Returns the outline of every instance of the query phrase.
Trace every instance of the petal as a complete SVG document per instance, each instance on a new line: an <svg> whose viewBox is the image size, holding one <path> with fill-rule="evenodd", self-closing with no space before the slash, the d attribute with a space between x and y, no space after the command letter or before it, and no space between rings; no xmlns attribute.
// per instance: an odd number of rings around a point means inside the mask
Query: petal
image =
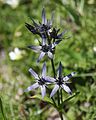
<svg viewBox="0 0 96 120"><path fill-rule="evenodd" d="M34 76L35 79L39 79L38 74L31 68L30 67L29 72L30 72L32 76Z"/></svg>
<svg viewBox="0 0 96 120"><path fill-rule="evenodd" d="M41 90L42 97L43 99L46 94L46 89L45 85L42 85L41 87L40 85L41 89Z"/></svg>
<svg viewBox="0 0 96 120"><path fill-rule="evenodd" d="M42 77L45 77L46 75L46 63L43 64L42 73Z"/></svg>
<svg viewBox="0 0 96 120"><path fill-rule="evenodd" d="M44 8L43 7L42 14L42 24L45 24L45 26L47 21L46 20L46 16Z"/></svg>
<svg viewBox="0 0 96 120"><path fill-rule="evenodd" d="M55 79L49 76L47 76L44 78L46 82L52 83L56 81Z"/></svg>
<svg viewBox="0 0 96 120"><path fill-rule="evenodd" d="M67 31L63 31L62 33L57 36L57 39L60 39L66 32Z"/></svg>
<svg viewBox="0 0 96 120"><path fill-rule="evenodd" d="M46 39L43 35L42 42L42 46L46 45Z"/></svg>
<svg viewBox="0 0 96 120"><path fill-rule="evenodd" d="M31 49L35 52L40 52L40 51L42 47L40 46L36 46L30 45L32 46L29 46L27 47Z"/></svg>
<svg viewBox="0 0 96 120"><path fill-rule="evenodd" d="M49 58L52 59L53 59L53 55L49 50L47 53Z"/></svg>
<svg viewBox="0 0 96 120"><path fill-rule="evenodd" d="M55 93L56 93L59 88L59 85L56 84L52 91L50 95L50 97L53 97Z"/></svg>
<svg viewBox="0 0 96 120"><path fill-rule="evenodd" d="M64 84L61 85L61 86L67 93L72 94L72 92L68 86Z"/></svg>
<svg viewBox="0 0 96 120"><path fill-rule="evenodd" d="M34 27L34 26L31 25L27 23L25 23L25 25L29 31L30 31L34 34L37 33L37 32Z"/></svg>
<svg viewBox="0 0 96 120"><path fill-rule="evenodd" d="M38 63L44 56L46 54L43 52L41 52L38 59L37 60Z"/></svg>
<svg viewBox="0 0 96 120"><path fill-rule="evenodd" d="M39 26L33 19L32 17L31 19L35 27L39 27Z"/></svg>
<svg viewBox="0 0 96 120"><path fill-rule="evenodd" d="M66 82L67 81L77 73L73 72L72 73L64 77L63 80Z"/></svg>
<svg viewBox="0 0 96 120"><path fill-rule="evenodd" d="M36 83L32 85L27 88L24 92L27 92L39 87L39 85L40 84Z"/></svg>
<svg viewBox="0 0 96 120"><path fill-rule="evenodd" d="M53 48L59 44L62 40L58 40L52 44L51 47L52 48Z"/></svg>

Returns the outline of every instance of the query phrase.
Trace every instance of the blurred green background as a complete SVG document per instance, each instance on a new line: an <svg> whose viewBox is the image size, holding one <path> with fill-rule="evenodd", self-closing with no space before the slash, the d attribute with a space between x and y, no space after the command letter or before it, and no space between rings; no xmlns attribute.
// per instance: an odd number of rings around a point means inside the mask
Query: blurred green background
<svg viewBox="0 0 96 120"><path fill-rule="evenodd" d="M32 23L31 18L38 22L41 21L41 16L42 8L44 7L46 11L47 18L50 19L52 11L54 12L54 26L61 29L61 33L64 29L68 31L64 38L71 37L62 41L56 48L55 63L56 69L60 60L62 63L64 68L63 73L66 75L73 71L77 72L77 76L72 79L71 87L73 92L80 91L80 94L65 104L65 113L66 119L71 120L96 120L96 1L94 0L35 0L0 0L0 97L2 101L0 104L0 120L3 120L2 109L5 117L9 120L55 120L56 116L58 119L58 113L52 107L41 101L36 99L28 99L28 96L36 94L35 92L31 92L27 94L24 94L23 91L25 89L34 82L33 77L28 73L28 69L31 67L39 73L42 67L42 63L47 59L45 58L41 60L40 64L36 64L36 60L39 54L35 54L32 50L27 49L27 46L33 44L37 44L37 39L41 39L39 37L34 35L30 32L29 32L25 26L25 22ZM48 74L52 75L51 63L47 60L47 68ZM1 108L3 104L3 109ZM38 92L39 95L39 91Z"/></svg>

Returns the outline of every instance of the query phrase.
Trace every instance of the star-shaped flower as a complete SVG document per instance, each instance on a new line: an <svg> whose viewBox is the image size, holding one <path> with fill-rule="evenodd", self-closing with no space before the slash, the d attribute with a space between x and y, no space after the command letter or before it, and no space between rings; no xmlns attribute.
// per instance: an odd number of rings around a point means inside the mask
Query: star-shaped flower
<svg viewBox="0 0 96 120"><path fill-rule="evenodd" d="M40 89L41 87L41 91L42 97L43 99L46 94L46 85L51 83L55 81L55 79L51 77L47 76L46 75L46 63L44 63L43 66L42 70L42 74L41 77L31 68L30 67L29 71L34 78L35 78L36 81L37 82L27 88L25 91L26 92L30 91L39 87Z"/></svg>
<svg viewBox="0 0 96 120"><path fill-rule="evenodd" d="M57 74L57 79L56 77L55 85L50 95L50 97L53 97L56 92L57 92L60 87L64 89L63 90L70 94L72 94L72 92L68 86L67 87L67 83L70 83L68 81L71 77L75 75L75 72L73 72L70 74L64 77L62 77L62 65L60 61L59 68Z"/></svg>
<svg viewBox="0 0 96 120"><path fill-rule="evenodd" d="M62 40L58 40L52 44L48 45L45 37L43 37L42 40L42 44L39 46L34 46L32 45L27 47L30 48L35 52L40 52L39 58L37 60L38 63L45 55L49 55L48 56L51 60L53 57L53 53L54 49L61 41Z"/></svg>
<svg viewBox="0 0 96 120"><path fill-rule="evenodd" d="M47 30L50 30L52 26L53 19L53 15L52 13L51 20L47 20L46 18L46 14L44 9L43 7L42 14L42 24L40 21L39 24L37 23L32 19L33 23L33 26L27 23L25 23L25 25L28 29L30 31L34 34L38 34L38 35L42 36L42 34L46 34L45 33L49 31Z"/></svg>

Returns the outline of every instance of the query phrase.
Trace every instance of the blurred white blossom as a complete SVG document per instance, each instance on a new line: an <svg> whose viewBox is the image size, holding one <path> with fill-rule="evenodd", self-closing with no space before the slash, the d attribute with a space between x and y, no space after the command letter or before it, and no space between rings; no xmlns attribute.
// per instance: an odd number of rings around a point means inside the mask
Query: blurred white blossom
<svg viewBox="0 0 96 120"><path fill-rule="evenodd" d="M93 49L94 52L96 52L96 46L94 46Z"/></svg>
<svg viewBox="0 0 96 120"><path fill-rule="evenodd" d="M11 60L18 60L22 58L23 58L24 54L25 56L25 51L23 50L18 49L20 48L15 48L14 51L9 52L9 56Z"/></svg>
<svg viewBox="0 0 96 120"><path fill-rule="evenodd" d="M1 0L2 3L5 3L9 5L13 8L15 8L19 5L19 1L21 0Z"/></svg>

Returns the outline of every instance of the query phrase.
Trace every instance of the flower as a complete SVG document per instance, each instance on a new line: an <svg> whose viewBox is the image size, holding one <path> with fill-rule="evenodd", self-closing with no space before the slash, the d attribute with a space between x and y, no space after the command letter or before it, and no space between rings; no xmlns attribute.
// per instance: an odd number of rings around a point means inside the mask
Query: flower
<svg viewBox="0 0 96 120"><path fill-rule="evenodd" d="M42 44L40 46L36 46L32 45L27 47L30 48L35 52L40 52L39 58L37 60L38 63L45 55L49 55L48 56L51 60L53 57L53 53L54 49L61 41L62 40L58 40L52 44L48 45L45 37L43 37L42 40Z"/></svg>
<svg viewBox="0 0 96 120"><path fill-rule="evenodd" d="M46 18L46 14L44 9L43 7L42 14L42 24L40 21L38 25L32 18L33 26L27 23L25 23L25 25L28 29L30 31L34 34L38 34L38 35L42 36L42 34L47 34L45 33L49 31L47 30L50 30L52 26L53 19L53 15L52 13L51 20L47 20Z"/></svg>
<svg viewBox="0 0 96 120"><path fill-rule="evenodd" d="M70 83L68 81L71 77L75 75L75 72L73 72L70 74L64 77L62 77L62 65L60 61L59 68L57 73L57 77L55 81L55 85L50 95L50 97L53 97L54 95L60 87L64 89L63 90L70 94L72 94L72 92L68 86L67 87L67 83Z"/></svg>
<svg viewBox="0 0 96 120"><path fill-rule="evenodd" d="M30 91L39 87L41 88L41 92L42 96L43 99L46 94L46 85L51 83L55 81L55 79L51 77L47 76L46 75L46 63L44 63L43 66L42 70L42 74L41 77L31 68L30 67L29 71L35 79L36 81L37 82L27 88L25 91L26 92Z"/></svg>
<svg viewBox="0 0 96 120"><path fill-rule="evenodd" d="M20 50L19 48L14 48L14 51L9 52L9 56L11 60L18 60L22 59L25 54L26 54L24 50Z"/></svg>
<svg viewBox="0 0 96 120"><path fill-rule="evenodd" d="M4 0L3 2L8 4L9 5L13 8L14 8L18 7L20 0Z"/></svg>

